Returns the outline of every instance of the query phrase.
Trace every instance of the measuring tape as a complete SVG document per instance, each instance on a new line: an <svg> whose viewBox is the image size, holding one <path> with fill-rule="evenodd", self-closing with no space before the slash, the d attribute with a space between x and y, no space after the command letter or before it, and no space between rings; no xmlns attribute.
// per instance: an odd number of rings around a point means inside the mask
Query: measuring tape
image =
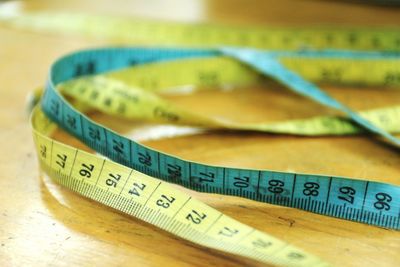
<svg viewBox="0 0 400 267"><path fill-rule="evenodd" d="M271 52L238 48L204 49L115 48L84 51L65 56L53 65L41 104L43 110L35 109L32 118L34 136L41 164L55 180L81 194L144 220L184 238L199 244L270 263L287 266L328 266L328 264L311 255L240 223L195 200L179 191L152 177L179 184L198 191L239 196L274 204L298 208L318 213L398 230L400 226L400 187L383 183L345 178L261 170L241 169L212 166L188 161L150 149L94 122L79 111L94 108L110 114L131 118L187 124L212 128L222 128L308 135L333 134L348 134L369 131L381 135L395 145L399 145L399 140L388 132L399 132L399 106L356 113L335 100L301 77L297 73L314 81L398 85L399 54L391 53L337 51L332 50L292 52ZM324 116L301 120L272 123L244 124L201 116L185 110L181 110L155 95L169 87L190 84L199 85L246 84L260 81L260 73L275 79L292 89L320 103L344 112L349 117ZM49 138L56 126L53 122L114 162L65 145ZM60 92L74 98L77 109L67 102ZM112 72L92 77L84 75L101 73L131 66L125 70ZM377 70L365 80L362 74L372 67Z"/></svg>
<svg viewBox="0 0 400 267"><path fill-rule="evenodd" d="M207 217L214 210L204 208L200 211L187 204L190 198L176 190L164 189L165 184L144 175L146 174L199 191L234 195L265 202L299 208L336 217L358 221L399 230L399 216L400 202L396 197L400 192L399 186L360 180L270 171L227 168L186 161L148 148L97 124L73 108L57 91L55 85L61 83L60 90L67 93L69 87L81 101L89 101L95 107L107 108L112 113L116 111L122 114L149 114L155 118L161 117L168 121L190 120L190 116L170 108L164 103L141 90L130 88L125 84L116 82L105 75L97 78L89 77L62 84L78 75L108 71L135 63L141 63L185 58L218 56L217 52L209 50L146 49L126 49L125 48L82 51L62 58L53 65L42 103L43 112L56 123L92 148L113 160L134 169L128 168L64 145L52 140L45 136L40 128L49 128L52 124L39 114L33 117L36 143L42 165L56 180L77 192L123 211L127 211L132 207L137 207L137 211L129 213L185 238L201 244L257 259L282 265L307 266L322 264L318 259L285 245L283 252L279 249L271 254L264 254L253 247L244 245L240 248L233 248L232 245L243 245L239 241L255 243L245 238L253 231L258 237L260 233L233 220L231 225L219 221L225 217L219 214L210 227L214 230L193 233L192 225ZM186 215L185 225L190 231L182 233L182 221L175 221L175 214ZM195 124L206 125L207 121L195 120ZM125 105L118 101L120 96L126 100ZM263 242L271 242L268 236L264 236ZM109 74L116 77L124 73ZM168 209L177 201L174 209ZM185 207L195 212L191 214ZM101 94L101 90L108 93ZM256 256L257 251L262 254Z"/></svg>
<svg viewBox="0 0 400 267"><path fill-rule="evenodd" d="M310 48L315 49L329 48L383 51L400 51L400 44L399 29L395 27L375 27L363 28L345 27L341 28L335 27L282 27L246 26L238 25L234 27L217 25L201 24L185 24L171 22L108 16L82 14L76 13L38 12L34 13L26 13L20 16L2 19L8 24L19 28L60 33L80 33L87 36L96 37L118 43L149 43L153 44L213 47L224 45L260 48L271 50L294 50Z"/></svg>

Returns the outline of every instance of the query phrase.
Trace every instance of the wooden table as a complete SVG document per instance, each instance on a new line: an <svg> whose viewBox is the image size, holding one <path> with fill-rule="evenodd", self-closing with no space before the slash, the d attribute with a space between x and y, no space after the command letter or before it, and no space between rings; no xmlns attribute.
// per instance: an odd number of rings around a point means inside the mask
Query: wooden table
<svg viewBox="0 0 400 267"><path fill-rule="evenodd" d="M0 143L0 266L244 266L262 266L257 262L205 249L179 239L149 225L81 197L54 184L39 172L25 106L25 98L32 89L44 83L49 66L57 57L79 48L104 45L105 41L93 40L77 37L33 33L0 26ZM399 152L365 136L331 137L312 138L251 133L223 132L169 137L148 140L150 126L131 122L129 136L135 136L151 147L192 160L220 165L283 170L357 177L399 184L400 162ZM288 25L311 24L400 25L400 9L355 4L342 1L305 1L295 0L269 1L229 0L209 1L94 1L70 1L64 3L48 0L22 2L7 2L0 7L0 11L16 9L29 10L49 9L135 15L184 21L206 21L249 24L283 24ZM318 215L303 211L231 197L193 193L194 196L234 218L299 246L339 266L400 266L400 232ZM169 97L177 104L195 110L245 121L275 120L310 116L329 111L273 83L267 83L260 87L240 89L228 92L204 92L193 95ZM323 86L327 91L354 108L363 109L400 103L400 91L376 88L342 88ZM97 119L118 130L125 131L117 121L98 115ZM68 143L80 144L61 132L57 137Z"/></svg>

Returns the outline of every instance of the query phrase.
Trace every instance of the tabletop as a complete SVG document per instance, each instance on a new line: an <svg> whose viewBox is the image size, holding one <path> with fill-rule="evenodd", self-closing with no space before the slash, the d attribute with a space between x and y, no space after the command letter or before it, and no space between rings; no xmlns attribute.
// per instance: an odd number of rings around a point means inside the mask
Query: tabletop
<svg viewBox="0 0 400 267"><path fill-rule="evenodd" d="M43 85L50 65L57 57L80 48L104 46L107 41L77 35L47 34L13 29L0 24L0 143L0 266L247 266L262 266L258 262L204 248L182 240L150 225L82 197L55 184L39 170L26 109L26 97L34 88ZM129 130L129 136L137 138L150 147L190 160L218 165L346 176L398 184L400 160L398 152L369 136L319 137L305 137L222 131L171 136L160 127L133 122L127 126L120 121L98 114L95 119L119 131ZM0 4L0 12L48 10L124 15L188 22L207 22L231 24L280 25L347 25L370 26L400 24L400 9L387 6L360 4L354 1L291 0L271 1L236 0L192 1L176 0L128 1L124 0L106 1L64 1L39 0L35 1L7 1ZM400 261L400 232L323 216L300 210L272 205L234 197L198 193L183 189L209 205L238 220L298 246L338 266L398 266ZM201 113L222 116L240 121L280 120L290 118L303 118L330 111L272 82L257 86L228 91L205 91L183 96L168 96L169 101ZM400 90L377 88L322 86L330 93L354 109L366 109L400 103ZM82 143L59 131L56 138L82 148Z"/></svg>

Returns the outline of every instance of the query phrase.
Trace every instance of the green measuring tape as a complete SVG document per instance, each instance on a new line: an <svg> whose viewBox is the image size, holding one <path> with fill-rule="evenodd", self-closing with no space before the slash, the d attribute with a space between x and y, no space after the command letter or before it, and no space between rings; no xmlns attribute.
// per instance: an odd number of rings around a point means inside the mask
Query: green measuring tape
<svg viewBox="0 0 400 267"><path fill-rule="evenodd" d="M159 181L144 174L182 185L198 191L236 195L260 201L302 209L318 213L394 229L400 229L400 187L394 185L344 178L260 170L250 170L211 166L184 160L156 151L132 141L92 121L67 102L58 92L76 98L74 104L78 109L87 110L88 106L116 115L132 118L187 124L213 128L221 128L314 135L321 134L345 134L362 132L366 130L382 135L394 144L398 144L398 140L387 132L399 132L399 107L394 107L355 113L320 91L317 87L301 79L294 71L313 81L397 85L399 57L396 53L369 53L338 51L272 52L234 48L210 49L194 49L121 48L84 51L63 57L53 65L42 103L43 112L36 109L32 118L35 139L42 165L57 181L84 195L131 214L196 243L279 265L298 266L326 266L319 259L231 219ZM351 119L329 116L275 123L243 124L205 117L175 107L154 94L169 87L190 84L200 85L245 84L259 81L260 77L254 69L260 73L268 75L287 85L296 91L324 104L345 112ZM132 169L64 145L47 137L56 127L44 114L63 128L103 155ZM76 78L83 75L100 73L133 65L128 69L90 77ZM374 66L377 70L365 80L361 74ZM357 32L358 36L369 35L369 32Z"/></svg>

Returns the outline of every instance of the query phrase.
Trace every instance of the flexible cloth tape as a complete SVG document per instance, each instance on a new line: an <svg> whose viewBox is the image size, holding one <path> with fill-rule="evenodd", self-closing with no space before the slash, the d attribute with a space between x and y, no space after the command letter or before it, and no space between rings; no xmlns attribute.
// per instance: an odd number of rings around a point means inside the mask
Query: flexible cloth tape
<svg viewBox="0 0 400 267"><path fill-rule="evenodd" d="M4 22L17 28L37 30L41 32L46 31L66 34L77 33L85 36L96 37L118 43L132 44L143 43L182 46L213 47L223 45L261 48L271 50L296 50L308 48L315 49L334 48L339 49L393 51L400 51L400 37L398 27L351 27L347 26L341 27L304 27L300 26L290 27L246 26L241 26L202 24L185 24L166 21L156 21L127 17L71 13L49 12L31 12L9 18L5 17Z"/></svg>
<svg viewBox="0 0 400 267"><path fill-rule="evenodd" d="M124 67L134 60L138 64L149 62L196 57L217 56L224 52L255 67L268 75L286 82L309 97L320 102L340 109L346 112L362 126L389 139L397 145L398 140L386 132L377 128L337 102L311 84L281 67L275 58L280 56L278 52L273 53L233 48L225 48L221 50L190 49L116 48L84 51L72 54L62 58L53 65L42 103L43 110L51 119L92 148L113 160L142 172L199 191L235 195L265 202L298 208L322 214L395 229L400 228L400 201L397 197L400 191L398 186L375 182L344 178L270 171L227 168L191 162L158 152L128 139L95 123L72 108L56 90L55 85L75 77L77 66L95 65L95 74ZM366 53L331 51L314 53L314 56L332 57L337 56L348 56L356 58L382 57L387 55L376 53ZM291 83L284 80L288 75L294 77ZM235 183L235 177L240 177L242 184ZM313 52L303 52L304 56L313 56ZM273 72L267 67L277 67L279 71ZM65 122L72 119L76 124L69 124ZM265 55L268 60L263 61L261 55ZM99 133L93 139L93 132ZM387 57L397 57L394 53ZM263 65L258 62L265 62L270 64Z"/></svg>
<svg viewBox="0 0 400 267"><path fill-rule="evenodd" d="M321 68L331 67L335 59L341 58L350 63L365 61L374 62L367 77L364 71L357 73L354 68L337 68L326 73L335 81L368 85L382 85L397 86L400 82L397 64L398 53L363 53L346 51L298 52L293 53L281 52L274 53L262 51L225 48L221 50L147 49L110 49L79 52L60 59L53 67L42 105L43 111L56 123L97 151L115 160L140 171L136 171L73 148L48 138L54 126L40 110L35 110L32 117L34 136L42 166L56 181L83 195L149 222L172 233L196 243L273 264L285 266L329 266L311 255L231 219L163 183L141 173L144 173L203 192L213 192L240 196L275 204L299 208L327 215L399 230L399 186L361 180L260 170L247 170L205 165L187 161L158 152L123 137L114 132L95 123L73 108L56 90L55 86L64 81L76 78L77 74L95 74L127 66L134 62L138 64L174 59L213 56L224 54L239 59L300 93L328 106L344 111L360 128L341 118L332 124L333 118L316 119L312 124L329 124L336 127L323 127L318 130L314 127L292 127L295 123L289 122L281 127L252 127L248 129L310 135L359 133L363 128L380 135L398 146L398 140L385 131L398 132L398 109L386 109L361 117L296 75L300 73L309 79L326 81L325 73L298 72L294 65L289 70L281 65L285 56L322 60ZM339 49L397 51L400 47L400 37L398 29L300 28L278 28L236 27L208 25L188 25L103 16L75 14L33 13L4 21L9 25L42 31L78 33L88 36L96 36L120 43L135 42L207 47L214 47L221 44L279 50L295 50L307 48L322 49L327 47ZM196 231L195 225L207 225L207 231ZM68 95L70 88L66 87L62 93ZM145 203L138 203L134 198L144 199ZM97 180L89 179L90 175L97 176ZM304 126L303 122L296 122L297 126ZM211 219L213 224L207 224L207 219ZM246 129L242 124L238 129ZM179 199L187 200L179 204Z"/></svg>

